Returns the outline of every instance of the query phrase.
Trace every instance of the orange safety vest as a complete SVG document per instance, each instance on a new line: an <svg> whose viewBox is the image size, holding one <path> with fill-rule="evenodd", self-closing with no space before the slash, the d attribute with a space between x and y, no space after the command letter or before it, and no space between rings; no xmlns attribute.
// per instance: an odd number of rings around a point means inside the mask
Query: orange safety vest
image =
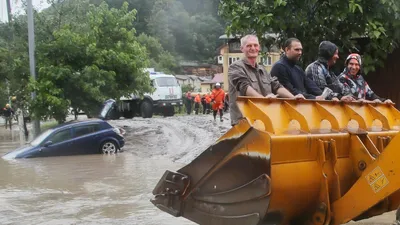
<svg viewBox="0 0 400 225"><path fill-rule="evenodd" d="M215 101L217 103L223 103L224 101L225 96L225 92L221 89L217 90L218 89L213 89L212 92L211 99Z"/></svg>
<svg viewBox="0 0 400 225"><path fill-rule="evenodd" d="M200 95L199 94L197 95L196 96L194 101L197 103L200 103L201 101Z"/></svg>
<svg viewBox="0 0 400 225"><path fill-rule="evenodd" d="M211 103L211 98L209 94L207 94L205 98L207 104Z"/></svg>

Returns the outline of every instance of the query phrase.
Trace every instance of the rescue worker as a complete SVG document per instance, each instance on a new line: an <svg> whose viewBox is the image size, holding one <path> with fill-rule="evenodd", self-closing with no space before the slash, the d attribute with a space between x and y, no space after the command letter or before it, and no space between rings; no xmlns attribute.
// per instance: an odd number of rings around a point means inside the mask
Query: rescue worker
<svg viewBox="0 0 400 225"><path fill-rule="evenodd" d="M289 38L285 43L283 47L285 53L283 57L274 64L271 70L271 75L278 78L279 82L288 90L294 95L301 94L308 99L314 99L321 100L325 98L322 96L322 91L315 83L315 82L306 77L305 73L302 68L295 64L301 59L302 53L302 47L301 43L298 39L294 38Z"/></svg>
<svg viewBox="0 0 400 225"><path fill-rule="evenodd" d="M342 96L342 85L338 82L338 78L331 69L336 63L337 59L339 59L338 51L338 47L333 43L329 41L322 41L319 46L318 59L309 65L307 67L305 71L307 77L315 82L315 83L322 91L326 88L332 89L333 93L327 98L334 100L352 101L354 100L351 96L347 95Z"/></svg>
<svg viewBox="0 0 400 225"><path fill-rule="evenodd" d="M14 114L14 112L10 106L9 104L6 104L5 108L3 108L3 114L5 118L5 126L6 130L7 128L8 123L11 131L12 128L12 118Z"/></svg>
<svg viewBox="0 0 400 225"><path fill-rule="evenodd" d="M220 115L220 121L223 122L223 111L224 103L225 93L222 89L220 83L216 83L216 84L213 90L212 91L211 99L213 104L212 105L214 121L216 121L216 116L219 111Z"/></svg>
<svg viewBox="0 0 400 225"><path fill-rule="evenodd" d="M191 93L189 90L186 95L186 110L188 115L192 114L191 113L192 107L192 98Z"/></svg>
<svg viewBox="0 0 400 225"><path fill-rule="evenodd" d="M240 111L236 102L238 96L250 96L257 97L276 98L277 96L285 98L304 98L304 96L300 94L295 96L280 84L276 77L272 77L265 69L265 68L257 63L257 58L259 53L260 47L258 39L255 35L247 35L241 39L241 50L244 54L244 58L236 61L230 65L228 70L229 90L229 103L231 122L232 127L235 125L244 117Z"/></svg>
<svg viewBox="0 0 400 225"><path fill-rule="evenodd" d="M375 94L364 79L362 75L362 61L360 55L353 53L348 56L345 61L346 66L343 72L339 75L339 80L343 85L343 95L350 95L358 101L367 102L383 102L393 104L393 102L389 99L380 98L379 96Z"/></svg>
<svg viewBox="0 0 400 225"><path fill-rule="evenodd" d="M203 94L202 98L201 96L201 101L203 112L204 115L206 112L206 94Z"/></svg>
<svg viewBox="0 0 400 225"><path fill-rule="evenodd" d="M200 108L201 100L200 94L197 94L195 97L194 101L195 103L195 114L198 115L199 109Z"/></svg>
<svg viewBox="0 0 400 225"><path fill-rule="evenodd" d="M211 95L207 93L205 98L206 104L206 113L209 114L210 114L211 108L211 100L212 102L211 97Z"/></svg>

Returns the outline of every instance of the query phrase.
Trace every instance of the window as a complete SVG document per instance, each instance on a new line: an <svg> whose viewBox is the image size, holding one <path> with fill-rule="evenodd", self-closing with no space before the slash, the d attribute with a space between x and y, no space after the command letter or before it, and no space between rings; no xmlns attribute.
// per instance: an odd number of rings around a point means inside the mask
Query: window
<svg viewBox="0 0 400 225"><path fill-rule="evenodd" d="M89 125L85 125L74 128L74 137L78 137L86 135L92 133L94 133L100 130L100 125L98 124L91 124Z"/></svg>
<svg viewBox="0 0 400 225"><path fill-rule="evenodd" d="M53 143L54 144L69 140L70 138L71 140L71 134L70 129L65 129L67 130L63 130L56 133L51 137L50 137L49 141L52 141Z"/></svg>
<svg viewBox="0 0 400 225"><path fill-rule="evenodd" d="M266 65L272 65L272 57L271 56L267 56L266 61Z"/></svg>
<svg viewBox="0 0 400 225"><path fill-rule="evenodd" d="M222 56L219 56L218 59L220 61L222 61Z"/></svg>
<svg viewBox="0 0 400 225"><path fill-rule="evenodd" d="M229 57L229 63L228 61L229 65L230 65L236 61L240 60L240 57Z"/></svg>
<svg viewBox="0 0 400 225"><path fill-rule="evenodd" d="M31 142L32 147L33 146L37 146L43 142L53 131L54 130L50 129L46 131L41 134Z"/></svg>
<svg viewBox="0 0 400 225"><path fill-rule="evenodd" d="M178 85L177 80L173 77L158 77L160 78L156 78L157 85L160 87L176 86Z"/></svg>

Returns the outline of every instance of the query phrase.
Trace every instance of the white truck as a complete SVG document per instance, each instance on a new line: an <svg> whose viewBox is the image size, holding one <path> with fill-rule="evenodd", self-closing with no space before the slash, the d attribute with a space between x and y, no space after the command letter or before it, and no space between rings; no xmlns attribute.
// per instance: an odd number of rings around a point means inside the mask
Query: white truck
<svg viewBox="0 0 400 225"><path fill-rule="evenodd" d="M104 119L116 119L122 116L125 118L132 118L136 115L140 115L144 118L151 118L155 113L164 115L165 116L173 116L175 112L175 106L183 106L182 95L182 89L174 76L158 72L153 72L155 70L147 69L150 74L151 84L154 89L154 92L144 94L144 98L134 95L127 97L122 97L117 101L111 99L105 102L104 106L99 116Z"/></svg>

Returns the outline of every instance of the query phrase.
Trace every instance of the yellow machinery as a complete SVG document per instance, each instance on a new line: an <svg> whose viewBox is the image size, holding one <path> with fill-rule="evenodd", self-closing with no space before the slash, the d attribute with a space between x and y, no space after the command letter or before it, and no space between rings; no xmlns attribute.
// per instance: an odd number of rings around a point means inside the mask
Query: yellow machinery
<svg viewBox="0 0 400 225"><path fill-rule="evenodd" d="M158 208L175 216L182 216L201 225L265 225L269 224L296 225L340 225L352 220L363 219L397 209L400 203L400 139L398 133L400 129L400 112L391 105L377 103L371 104L305 100L270 99L239 97L238 104L245 118L232 128L199 156L186 166L176 172L166 171L152 193L156 196L152 201Z"/></svg>

